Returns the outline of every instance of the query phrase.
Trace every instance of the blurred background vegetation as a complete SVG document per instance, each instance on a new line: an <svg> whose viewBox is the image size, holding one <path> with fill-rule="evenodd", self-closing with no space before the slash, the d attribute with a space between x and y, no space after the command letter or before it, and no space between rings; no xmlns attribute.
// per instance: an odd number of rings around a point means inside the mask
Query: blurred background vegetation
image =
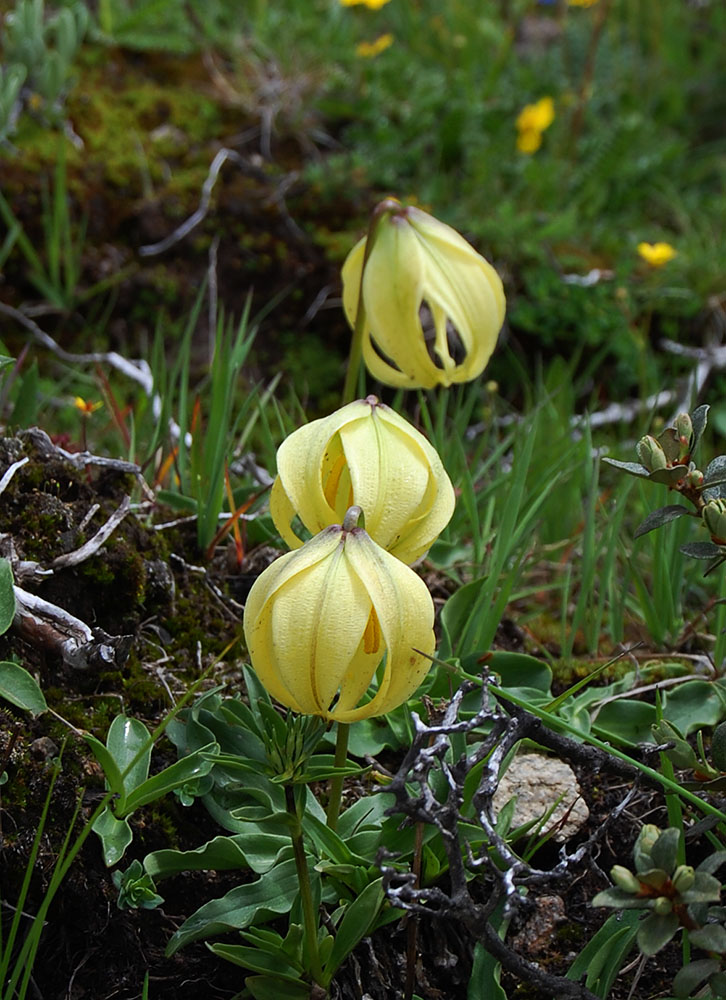
<svg viewBox="0 0 726 1000"><path fill-rule="evenodd" d="M252 288L254 313L279 296L253 357L262 370L283 366L299 395L325 410L336 392L348 336L338 306L338 268L378 197L389 194L417 202L462 231L503 274L509 301L508 324L491 373L511 397L521 399L520 366L532 373L537 359L572 358L585 402L648 394L689 368L690 363L658 350L663 337L696 347L722 339L724 323L724 272L726 71L722 57L726 10L721 3L692 0L598 0L594 3L401 0L344 4L337 0L210 0L201 5L177 0L101 0L97 3L2 0L0 110L2 222L0 298L11 306L45 308L44 328L67 342L144 351L162 314L169 339L188 315L214 249L220 302L237 315ZM160 241L197 208L212 159L222 147L234 152L218 173L207 218L171 250L145 257L141 247ZM517 121L524 107L551 98L553 117L531 152L519 149ZM657 267L640 257L638 244L662 241L677 254Z"/></svg>

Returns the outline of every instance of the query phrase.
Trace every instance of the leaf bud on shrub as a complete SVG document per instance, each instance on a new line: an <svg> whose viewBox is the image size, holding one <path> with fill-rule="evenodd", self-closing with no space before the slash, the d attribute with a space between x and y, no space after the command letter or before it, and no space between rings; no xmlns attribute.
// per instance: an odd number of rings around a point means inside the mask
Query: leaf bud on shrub
<svg viewBox="0 0 726 1000"><path fill-rule="evenodd" d="M660 896L655 901L653 905L653 911L660 916L666 916L672 912L672 904L671 900L664 896Z"/></svg>
<svg viewBox="0 0 726 1000"><path fill-rule="evenodd" d="M726 539L726 502L722 499L714 499L707 503L702 512L702 516L707 528L714 539Z"/></svg>
<svg viewBox="0 0 726 1000"><path fill-rule="evenodd" d="M667 459L663 448L656 438L651 435L646 435L638 442L637 449L638 456L643 466L651 472L667 468Z"/></svg>
<svg viewBox="0 0 726 1000"><path fill-rule="evenodd" d="M685 457L690 453L693 436L693 427L691 417L686 413L679 413L675 419L674 424L681 446L681 458Z"/></svg>
<svg viewBox="0 0 726 1000"><path fill-rule="evenodd" d="M675 890L680 893L686 891L692 887L695 881L695 872L692 866L681 864L676 869L672 878L672 884Z"/></svg>
<svg viewBox="0 0 726 1000"><path fill-rule="evenodd" d="M630 870L623 866L619 865L615 865L610 872L610 876L614 884L625 891L634 894L641 892L642 886L639 880Z"/></svg>

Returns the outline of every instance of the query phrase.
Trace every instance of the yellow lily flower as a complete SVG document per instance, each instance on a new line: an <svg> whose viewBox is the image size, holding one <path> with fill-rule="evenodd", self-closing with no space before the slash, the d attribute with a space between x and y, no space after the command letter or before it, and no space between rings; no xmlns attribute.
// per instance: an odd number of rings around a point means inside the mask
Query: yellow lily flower
<svg viewBox="0 0 726 1000"><path fill-rule="evenodd" d="M327 527L298 550L282 555L257 578L249 594L244 611L244 631L251 662L262 684L279 703L295 711L345 723L390 712L411 697L430 668L435 642L433 629L434 607L427 587L414 571L376 544L361 527L348 527L354 507L341 525ZM373 681L377 687L370 701L359 705Z"/></svg>
<svg viewBox="0 0 726 1000"><path fill-rule="evenodd" d="M303 544L290 525L296 515L312 535L333 524L340 524L350 506L358 505L365 515L365 528L372 539L403 562L412 563L425 553L449 521L455 507L454 490L436 451L412 425L372 395L342 407L330 416L314 421L296 430L282 443L277 454L278 475L271 490L270 511L277 530L291 549Z"/></svg>
<svg viewBox="0 0 726 1000"><path fill-rule="evenodd" d="M637 252L641 258L653 268L658 268L667 263L677 255L677 251L669 244L665 242L659 242L652 244L646 242L642 242L637 245Z"/></svg>
<svg viewBox="0 0 726 1000"><path fill-rule="evenodd" d="M367 238L362 239L349 254L342 269L344 310L351 326L355 325L363 269L362 293L365 318L362 355L370 374L384 384L406 388L431 388L438 384L446 386L476 378L484 369L494 349L504 317L505 301L502 283L495 269L455 230L414 206L403 207L389 198L390 209L377 221L372 248L365 260Z"/></svg>

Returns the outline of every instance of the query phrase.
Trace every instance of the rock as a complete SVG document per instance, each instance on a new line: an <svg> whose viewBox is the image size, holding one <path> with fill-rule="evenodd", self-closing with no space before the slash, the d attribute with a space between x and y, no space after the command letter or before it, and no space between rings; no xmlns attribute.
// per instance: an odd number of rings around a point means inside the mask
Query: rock
<svg viewBox="0 0 726 1000"><path fill-rule="evenodd" d="M578 832L589 818L589 809L581 797L581 791L572 768L558 759L534 753L516 755L501 779L493 800L495 809L498 813L513 795L518 796L512 827L519 826L542 817L557 801L561 799L541 832L546 832L555 829L554 838L563 842Z"/></svg>
<svg viewBox="0 0 726 1000"><path fill-rule="evenodd" d="M30 746L30 752L33 757L38 760L48 760L58 755L59 749L52 739L46 736L42 736L34 740Z"/></svg>
<svg viewBox="0 0 726 1000"><path fill-rule="evenodd" d="M516 951L521 952L534 956L543 952L550 944L558 924L565 922L567 918L563 899L556 895L547 895L536 899L534 903L534 910L524 926L512 939L511 944Z"/></svg>

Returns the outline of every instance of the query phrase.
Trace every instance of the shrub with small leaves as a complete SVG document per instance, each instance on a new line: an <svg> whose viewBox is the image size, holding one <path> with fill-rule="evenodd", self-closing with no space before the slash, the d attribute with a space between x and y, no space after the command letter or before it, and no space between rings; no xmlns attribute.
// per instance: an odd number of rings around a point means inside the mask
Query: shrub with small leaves
<svg viewBox="0 0 726 1000"><path fill-rule="evenodd" d="M726 561L726 454L713 459L702 472L691 459L707 425L708 405L701 405L692 414L680 413L672 426L668 427L658 436L646 435L637 444L638 463L605 458L605 462L633 476L663 485L678 493L693 506L693 511L682 504L672 504L652 511L634 533L637 538L682 516L699 517L710 536L710 541L695 541L686 543L679 548L682 553L693 558L710 561L705 573L711 572Z"/></svg>
<svg viewBox="0 0 726 1000"><path fill-rule="evenodd" d="M592 905L624 909L642 909L645 913L638 926L636 942L642 954L650 956L661 950L680 929L688 929L691 945L726 956L726 908L716 904L720 902L721 884L714 874L726 861L726 851L716 851L695 868L678 861L680 829L673 827L663 830L652 824L645 824L640 832L633 850L634 871L617 864L610 872L614 886L596 894ZM693 975L700 975L699 984L714 976L723 977L720 960L713 953L707 963L691 963L678 974L674 988L676 996L689 996ZM695 966L704 967L703 975L693 972Z"/></svg>

